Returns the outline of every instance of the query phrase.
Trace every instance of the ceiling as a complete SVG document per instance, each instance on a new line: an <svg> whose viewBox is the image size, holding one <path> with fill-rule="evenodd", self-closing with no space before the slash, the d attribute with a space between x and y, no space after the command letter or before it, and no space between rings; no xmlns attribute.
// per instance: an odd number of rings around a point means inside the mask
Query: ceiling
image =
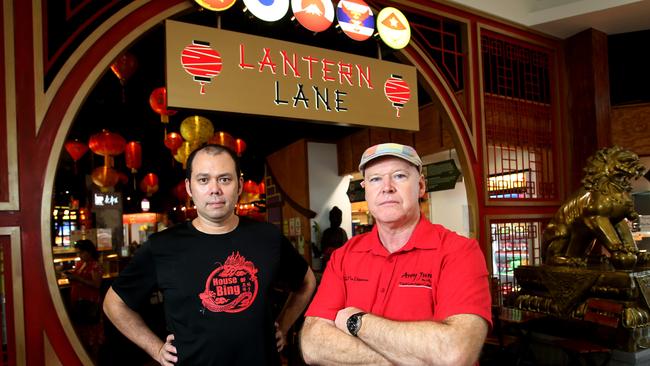
<svg viewBox="0 0 650 366"><path fill-rule="evenodd" d="M496 1L474 0L449 0L451 2L511 21L516 23L562 39L569 37L588 28L594 28L609 35L650 29L650 0L502 0Z"/></svg>

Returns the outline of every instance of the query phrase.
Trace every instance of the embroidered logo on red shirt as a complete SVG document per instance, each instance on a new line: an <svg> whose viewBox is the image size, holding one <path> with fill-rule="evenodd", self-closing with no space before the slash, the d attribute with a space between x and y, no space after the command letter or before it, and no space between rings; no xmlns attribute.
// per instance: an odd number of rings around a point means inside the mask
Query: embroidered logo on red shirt
<svg viewBox="0 0 650 366"><path fill-rule="evenodd" d="M431 289L431 280L432 276L431 273L419 272L404 272L400 277L398 287L422 287Z"/></svg>
<svg viewBox="0 0 650 366"><path fill-rule="evenodd" d="M258 270L252 262L247 260L237 252L233 252L227 259L223 265L219 264L217 268L208 276L205 287L205 291L199 294L201 300L204 307L213 312L220 312L235 313L240 312L246 309L252 304L256 297L258 289L258 280L256 274Z"/></svg>

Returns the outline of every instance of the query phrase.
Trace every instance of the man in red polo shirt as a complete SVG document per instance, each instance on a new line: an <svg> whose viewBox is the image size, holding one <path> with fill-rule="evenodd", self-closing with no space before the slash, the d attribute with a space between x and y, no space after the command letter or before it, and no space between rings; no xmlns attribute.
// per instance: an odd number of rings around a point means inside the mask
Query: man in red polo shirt
<svg viewBox="0 0 650 366"><path fill-rule="evenodd" d="M461 236L438 225L431 224L420 212L418 199L425 194L425 180L421 173L422 162L416 151L410 146L388 143L367 148L358 166L364 177L362 184L369 210L375 219L375 226L371 232L353 237L344 246L332 253L316 295L307 311L301 337L302 352L307 364L341 364L470 365L476 363L491 320L491 306L487 271L484 257L476 241Z"/></svg>

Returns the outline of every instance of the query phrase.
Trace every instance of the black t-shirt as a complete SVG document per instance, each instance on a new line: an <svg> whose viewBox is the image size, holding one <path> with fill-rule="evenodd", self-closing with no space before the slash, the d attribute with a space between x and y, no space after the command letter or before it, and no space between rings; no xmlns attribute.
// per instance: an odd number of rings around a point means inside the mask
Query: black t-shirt
<svg viewBox="0 0 650 366"><path fill-rule="evenodd" d="M189 222L178 225L155 234L137 251L131 262L120 274L111 287L130 308L137 310L157 287L163 292L167 326L175 336L174 344L178 352L178 365L276 365L279 361L275 345L274 326L269 293L275 283L282 282L294 291L301 286L308 264L274 225L240 218L239 224L231 233L215 235L200 232Z"/></svg>

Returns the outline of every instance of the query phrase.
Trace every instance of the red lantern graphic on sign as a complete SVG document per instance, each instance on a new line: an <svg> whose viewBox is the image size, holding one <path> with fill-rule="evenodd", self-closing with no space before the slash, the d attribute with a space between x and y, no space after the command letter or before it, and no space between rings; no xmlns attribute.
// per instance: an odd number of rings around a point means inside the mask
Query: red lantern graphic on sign
<svg viewBox="0 0 650 366"><path fill-rule="evenodd" d="M396 117L399 118L400 116L400 108L403 108L405 104L409 101L410 97L410 88L408 84L403 80L401 76L397 75L391 75L390 79L387 79L384 85L384 92L387 98L397 110Z"/></svg>
<svg viewBox="0 0 650 366"><path fill-rule="evenodd" d="M211 48L209 42L193 40L191 45L184 48L181 54L181 63L186 72L193 76L194 81L197 81L201 85L200 94L205 94L205 84L211 82L212 78L220 73L222 68L222 62L220 54Z"/></svg>

